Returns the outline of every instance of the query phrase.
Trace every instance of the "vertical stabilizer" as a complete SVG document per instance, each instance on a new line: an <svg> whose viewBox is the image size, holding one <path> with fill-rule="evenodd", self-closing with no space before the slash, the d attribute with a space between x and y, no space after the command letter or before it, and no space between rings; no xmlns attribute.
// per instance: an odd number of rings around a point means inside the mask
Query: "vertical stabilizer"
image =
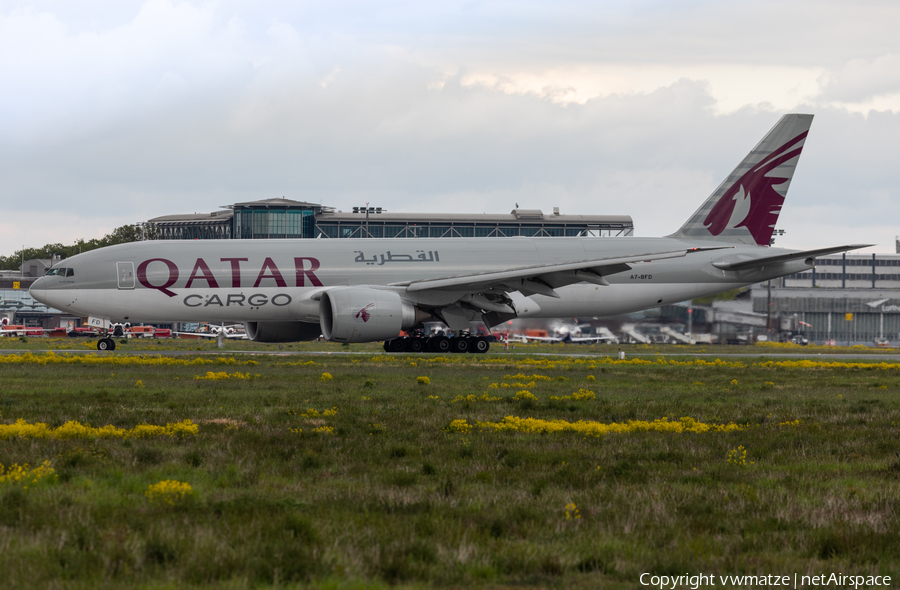
<svg viewBox="0 0 900 590"><path fill-rule="evenodd" d="M672 237L703 238L730 242L768 246L814 115L788 114L781 118L763 139L743 160L707 200Z"/></svg>

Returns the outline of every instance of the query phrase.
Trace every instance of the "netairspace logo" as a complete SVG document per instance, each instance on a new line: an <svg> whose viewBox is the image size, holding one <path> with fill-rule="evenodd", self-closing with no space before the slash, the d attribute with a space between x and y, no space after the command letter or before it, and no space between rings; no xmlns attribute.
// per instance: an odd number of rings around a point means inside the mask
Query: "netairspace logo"
<svg viewBox="0 0 900 590"><path fill-rule="evenodd" d="M641 585L655 587L661 590L688 587L694 590L708 586L734 587L777 586L796 588L824 586L852 588L886 586L891 586L891 576L866 576L837 573L814 575L744 575L686 574L678 576L658 575L643 573L640 578Z"/></svg>

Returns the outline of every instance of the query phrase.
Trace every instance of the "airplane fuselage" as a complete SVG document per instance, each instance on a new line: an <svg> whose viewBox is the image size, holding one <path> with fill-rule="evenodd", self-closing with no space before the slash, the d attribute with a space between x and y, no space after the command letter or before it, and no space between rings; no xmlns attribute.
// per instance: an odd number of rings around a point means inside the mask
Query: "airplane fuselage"
<svg viewBox="0 0 900 590"><path fill-rule="evenodd" d="M57 265L68 270L39 278L30 289L34 297L59 310L78 315L102 317L112 321L151 322L188 321L319 321L318 293L339 286L364 286L395 291L412 304L427 308L453 304L465 291L440 288L413 292L395 283L586 260L701 248L682 257L629 264L631 269L606 276L607 286L584 282L558 287L556 297L533 293L514 298L519 317L607 316L686 300L812 268L808 261L797 260L739 271L717 269L712 263L745 260L787 252L778 249L693 239L655 238L516 238L238 240L150 241L113 246L75 256Z"/></svg>

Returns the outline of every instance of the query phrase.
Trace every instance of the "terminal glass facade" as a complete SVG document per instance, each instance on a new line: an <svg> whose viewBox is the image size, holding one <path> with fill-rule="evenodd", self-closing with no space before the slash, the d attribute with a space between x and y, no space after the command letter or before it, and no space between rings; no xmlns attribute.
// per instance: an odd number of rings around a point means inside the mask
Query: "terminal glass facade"
<svg viewBox="0 0 900 590"><path fill-rule="evenodd" d="M278 239L301 238L415 238L491 237L630 236L633 231L632 220L626 216L589 216L545 215L536 210L520 216L516 210L507 215L490 215L382 214L381 209L356 207L352 213L337 211L330 207L282 198L240 203L228 206L229 210L206 214L174 215L150 220L158 229L160 239Z"/></svg>
<svg viewBox="0 0 900 590"><path fill-rule="evenodd" d="M362 218L358 220L331 220L326 217L315 219L315 237L330 238L414 238L421 237L442 238L465 237L506 237L525 236L529 237L630 236L634 228L628 224L612 224L602 227L596 224L578 223L556 223L552 222L511 224L488 221L463 223L449 222L420 222L398 225L396 221L386 222L371 219L367 222Z"/></svg>
<svg viewBox="0 0 900 590"><path fill-rule="evenodd" d="M314 237L314 211L310 209L272 208L235 208L233 222L235 236L241 239L268 239L309 238Z"/></svg>
<svg viewBox="0 0 900 590"><path fill-rule="evenodd" d="M182 222L177 224L159 223L154 224L159 232L157 239L168 240L225 239L230 239L233 237L232 230L232 224L230 219L216 221L206 221L202 222L194 221Z"/></svg>

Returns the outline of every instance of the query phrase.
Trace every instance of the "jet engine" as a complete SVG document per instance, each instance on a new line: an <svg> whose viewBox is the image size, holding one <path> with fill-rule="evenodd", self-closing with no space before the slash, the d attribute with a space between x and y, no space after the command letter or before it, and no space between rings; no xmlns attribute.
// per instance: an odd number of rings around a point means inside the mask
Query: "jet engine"
<svg viewBox="0 0 900 590"><path fill-rule="evenodd" d="M317 339L321 333L320 324L299 321L291 322L267 321L255 322L244 322L246 333L250 340L258 342L274 343L308 341Z"/></svg>
<svg viewBox="0 0 900 590"><path fill-rule="evenodd" d="M398 293L392 291L362 287L340 287L326 290L321 297L319 315L322 332L327 340L341 342L366 342L392 339L397 337L402 329L411 328L423 319L430 317L428 313L421 311L409 302L402 299Z"/></svg>

